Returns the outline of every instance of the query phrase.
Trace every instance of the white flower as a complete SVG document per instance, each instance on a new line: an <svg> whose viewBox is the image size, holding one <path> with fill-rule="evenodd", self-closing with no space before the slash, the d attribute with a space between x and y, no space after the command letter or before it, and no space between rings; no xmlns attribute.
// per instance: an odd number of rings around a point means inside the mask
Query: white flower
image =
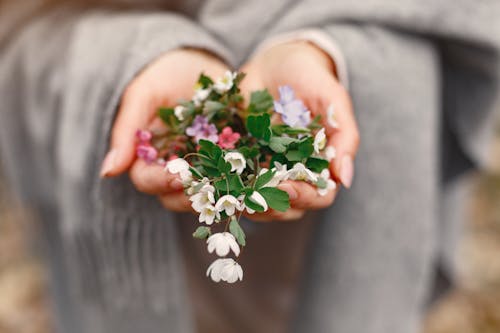
<svg viewBox="0 0 500 333"><path fill-rule="evenodd" d="M179 121L183 121L185 119L185 115L184 113L186 112L187 108L181 105L179 105L174 108L174 113L176 117Z"/></svg>
<svg viewBox="0 0 500 333"><path fill-rule="evenodd" d="M255 212L256 211L246 206L246 204L244 202L245 195L243 194L238 197L238 200L241 201L240 205L240 209L241 211L245 211L245 209L248 214L254 214Z"/></svg>
<svg viewBox="0 0 500 333"><path fill-rule="evenodd" d="M227 232L223 232L221 233L217 233L210 236L207 240L207 249L209 253L213 253L215 249L215 251L218 256L222 257L227 256L231 249L235 255L239 256L240 252L240 248L236 241L235 237L231 233Z"/></svg>
<svg viewBox="0 0 500 333"><path fill-rule="evenodd" d="M192 175L190 170L189 169L190 166L188 162L181 158L177 158L175 159L167 162L164 169L173 174L179 174L181 179L184 184L190 183L192 180Z"/></svg>
<svg viewBox="0 0 500 333"><path fill-rule="evenodd" d="M200 184L204 184L205 185L210 183L207 177L205 177L200 181L193 180L190 185L186 192L187 192L188 195L192 195L197 193L199 190L199 186L204 186Z"/></svg>
<svg viewBox="0 0 500 333"><path fill-rule="evenodd" d="M228 216L231 216L235 214L235 209L242 210L239 200L235 197L231 195L224 195L218 200L215 206L215 207L219 213L220 212L225 211Z"/></svg>
<svg viewBox="0 0 500 333"><path fill-rule="evenodd" d="M237 171L237 174L241 174L244 170L246 166L246 161L244 157L241 153L237 152L228 152L224 157L225 161L230 163L231 165L231 172Z"/></svg>
<svg viewBox="0 0 500 333"><path fill-rule="evenodd" d="M223 94L231 89L233 85L233 82L237 75L237 73L233 73L229 71L226 71L223 77L218 79L213 86L214 90L219 94Z"/></svg>
<svg viewBox="0 0 500 333"><path fill-rule="evenodd" d="M326 137L325 130L323 127L321 130L316 133L314 140L313 145L315 153L319 154L320 150L322 150L326 145Z"/></svg>
<svg viewBox="0 0 500 333"><path fill-rule="evenodd" d="M264 211L267 211L268 209L268 205L266 201L262 195L258 192L256 191L255 190L249 198L250 200L251 201L257 204L262 207L263 207Z"/></svg>
<svg viewBox="0 0 500 333"><path fill-rule="evenodd" d="M214 221L218 222L219 219L220 221L220 214L213 205L209 204L209 205L204 206L200 213L199 217L199 221L200 223L204 222L208 225L211 225Z"/></svg>
<svg viewBox="0 0 500 333"><path fill-rule="evenodd" d="M240 282L243 278L243 271L240 265L235 261L231 258L216 259L208 268L206 274L211 277L214 282L224 281L229 283L233 283L240 279Z"/></svg>
<svg viewBox="0 0 500 333"><path fill-rule="evenodd" d="M207 99L210 94L211 90L210 88L202 89L204 88L200 85L197 85L195 88L195 93L192 100L194 102L195 106L200 106L202 102L203 102Z"/></svg>
<svg viewBox="0 0 500 333"><path fill-rule="evenodd" d="M296 163L293 167L293 168L288 171L288 178L294 180L300 180L305 181L316 182L318 178L318 176L310 170L306 168L304 164L300 163Z"/></svg>
<svg viewBox="0 0 500 333"><path fill-rule="evenodd" d="M268 187L275 187L279 185L280 183L288 178L287 166L282 164L278 162L274 162L275 166L272 170L276 172L275 173L272 179L264 186Z"/></svg>
<svg viewBox="0 0 500 333"><path fill-rule="evenodd" d="M329 125L333 128L338 128L339 126L336 117L335 112L335 108L333 104L330 104L327 110L327 121Z"/></svg>
<svg viewBox="0 0 500 333"><path fill-rule="evenodd" d="M202 186L202 188L196 194L192 195L189 199L192 203L192 207L195 211L200 213L204 211L207 206L210 206L215 203L214 193L216 189L211 185L206 184Z"/></svg>
<svg viewBox="0 0 500 333"><path fill-rule="evenodd" d="M330 162L336 157L336 149L332 146L327 146L325 150L324 149L324 154L327 160Z"/></svg>
<svg viewBox="0 0 500 333"><path fill-rule="evenodd" d="M324 169L320 174L319 177L325 181L327 185L326 188L318 188L318 193L320 196L324 196L325 195L330 191L335 189L336 188L336 184L330 177L330 173L328 169Z"/></svg>

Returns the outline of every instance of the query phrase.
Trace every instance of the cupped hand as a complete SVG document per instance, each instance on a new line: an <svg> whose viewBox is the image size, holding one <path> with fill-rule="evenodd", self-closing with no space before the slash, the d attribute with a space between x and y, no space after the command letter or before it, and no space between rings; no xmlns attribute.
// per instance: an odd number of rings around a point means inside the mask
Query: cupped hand
<svg viewBox="0 0 500 333"><path fill-rule="evenodd" d="M317 47L307 42L298 41L276 45L257 54L244 65L241 70L247 74L241 85L242 91L247 99L252 91L267 88L274 97L278 99L278 87L286 85L291 86L299 99L303 100L313 116L320 115L328 137L327 145L332 146L336 149L336 156L331 163L330 170L333 179L340 182L347 188L351 186L354 174L354 160L359 144L359 134L353 111L350 97L346 89L340 84L335 75L335 66L330 57ZM291 220L301 218L307 210L318 209L330 206L333 202L339 186L324 196L320 196L314 186L301 181L288 181L279 185L279 188L287 192L291 202L291 209L283 213L270 210L264 213L249 215L251 219L260 221ZM335 119L332 114L329 110L334 110Z"/></svg>
<svg viewBox="0 0 500 333"><path fill-rule="evenodd" d="M119 110L111 134L110 149L103 163L101 177L113 177L128 171L132 182L139 191L149 194L158 195L161 202L168 209L174 211L191 211L191 206L183 191L182 183L179 176L166 172L162 166L154 164L147 164L142 160L136 159L136 138L135 134L138 129L153 129L162 125L157 116L158 107L176 105L179 100L188 100L192 98L194 85L201 73L214 77L221 77L228 68L220 59L204 51L193 49L178 49L166 53L147 66L127 87L122 97Z"/></svg>

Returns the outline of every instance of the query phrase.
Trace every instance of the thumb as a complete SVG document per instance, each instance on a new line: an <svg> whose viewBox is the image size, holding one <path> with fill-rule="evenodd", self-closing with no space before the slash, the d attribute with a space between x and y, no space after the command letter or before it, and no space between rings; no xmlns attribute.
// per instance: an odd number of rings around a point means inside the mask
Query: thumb
<svg viewBox="0 0 500 333"><path fill-rule="evenodd" d="M103 162L100 173L101 177L112 177L117 176L128 170L135 159L135 134L138 129L146 127L150 118L147 108L147 95L144 89L140 89L137 85L130 85L123 94L120 107L112 129L111 136L110 148Z"/></svg>

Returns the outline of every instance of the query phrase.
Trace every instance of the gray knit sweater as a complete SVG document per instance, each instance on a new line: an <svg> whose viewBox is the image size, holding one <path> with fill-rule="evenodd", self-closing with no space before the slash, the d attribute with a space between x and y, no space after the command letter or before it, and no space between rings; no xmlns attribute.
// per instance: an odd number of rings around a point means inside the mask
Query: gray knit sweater
<svg viewBox="0 0 500 333"><path fill-rule="evenodd" d="M414 332L416 315L424 301L431 269L439 256L439 239L413 243L413 237L432 237L433 205L419 206L418 197L427 202L430 193L439 194L436 188L471 166L487 167L488 145L498 100L500 33L500 2L463 0L371 0L363 2L314 0L241 1L219 0L174 2L173 1L116 1L117 6L87 7L60 4L30 15L17 15L14 9L0 13L0 149L11 183L25 201L38 211L47 248L61 331L74 333L143 332L193 332L193 303L197 298L189 296L174 216L162 208L155 199L138 193L126 177L103 181L97 174L107 146L111 126L123 89L144 66L163 53L185 45L211 50L234 67L244 62L255 46L266 38L283 32L312 27L325 30L340 46L348 64L353 100L360 119L361 136L367 143L379 140L385 154L395 165L406 158L399 146L405 145L414 152L391 178L383 178L381 197L368 192L378 175L370 176L370 170L378 170L376 162L357 165L361 179L351 194L340 198L338 207L356 204L355 209L372 214L394 212L394 216L372 216L371 226L359 222L357 215L338 213L338 225L351 224L352 228L335 230L336 237L314 234L301 296L307 306L295 314L291 329L302 332L363 332ZM399 275L389 290L385 283L392 279L380 274L367 250L373 245L374 253L400 253L400 257L385 257L386 272L413 272ZM382 197L392 192L413 194L416 200L394 197L393 205L385 205ZM402 217L407 217L411 227L425 220L421 235L410 228L396 228ZM439 128L432 144L441 148L440 161L429 147L430 137L421 134ZM373 285L364 296L377 298L377 303L366 300L354 290ZM408 168L413 165L423 178L408 178ZM335 207L320 214L319 221L335 215ZM359 251L347 245L352 237L360 239ZM368 144L360 153L360 161L371 156ZM424 189L422 179L435 179ZM384 133L393 132L390 140L384 142ZM241 332L257 328L249 323ZM227 292L218 292L214 298L227 296ZM433 163L419 167L426 158ZM392 322L387 313L401 319ZM441 168L444 176L433 178ZM378 131L389 123L395 126ZM353 262L343 268L348 257ZM381 304L374 306L363 308L363 304Z"/></svg>

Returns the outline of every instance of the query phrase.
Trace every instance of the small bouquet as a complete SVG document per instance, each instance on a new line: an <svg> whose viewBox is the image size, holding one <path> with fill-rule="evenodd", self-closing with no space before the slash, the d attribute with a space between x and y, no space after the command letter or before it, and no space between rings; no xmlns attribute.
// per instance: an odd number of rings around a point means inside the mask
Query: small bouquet
<svg viewBox="0 0 500 333"><path fill-rule="evenodd" d="M165 130L153 132L138 129L137 155L149 163L161 163L169 173L179 174L184 186L184 190L189 199L201 225L192 233L195 238L206 240L208 253L214 253L219 257L208 267L207 274L215 282L223 281L233 283L243 278L243 268L229 255L240 256L241 248L246 245L245 233L240 224L240 218L245 213L265 212L269 209L285 212L290 206L288 194L276 187L284 180L304 181L316 186L321 196L337 186L330 177L329 162L336 156L333 147L326 147L326 131L320 124L320 116L311 119L310 112L301 100L296 99L291 86L279 87L280 99L275 102L267 90L253 92L246 108L238 86L245 74L228 72L223 77L215 81L201 73L195 88L194 97L189 101L182 101L174 108L160 108L159 115L165 125ZM327 116L331 127L336 127L333 108L329 108Z"/></svg>

